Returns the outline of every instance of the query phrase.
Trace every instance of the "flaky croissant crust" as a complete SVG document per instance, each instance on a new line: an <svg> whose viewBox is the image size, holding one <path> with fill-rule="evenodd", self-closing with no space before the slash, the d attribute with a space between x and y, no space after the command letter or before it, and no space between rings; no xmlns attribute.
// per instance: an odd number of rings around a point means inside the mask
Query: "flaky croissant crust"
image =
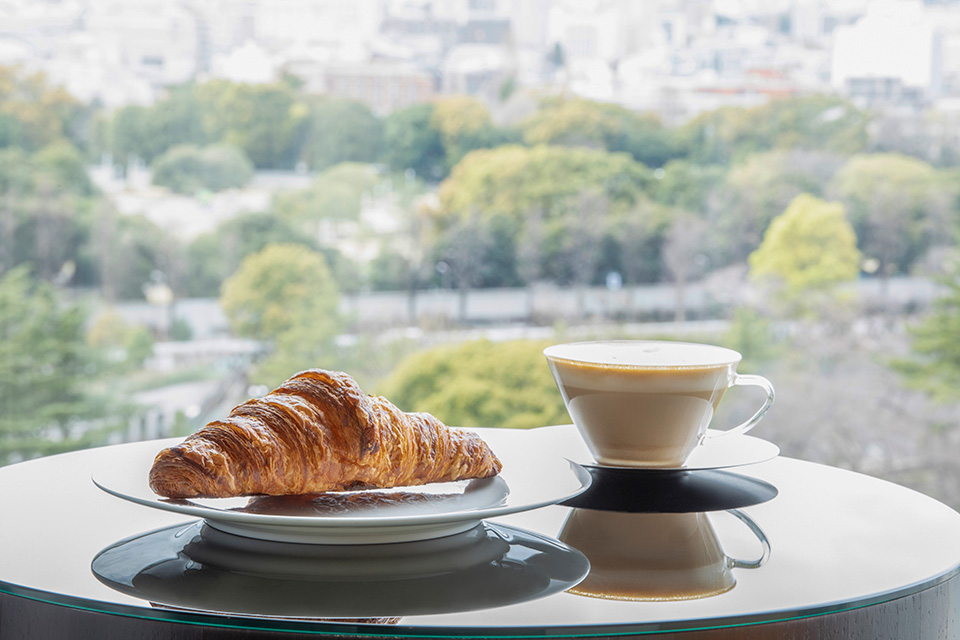
<svg viewBox="0 0 960 640"><path fill-rule="evenodd" d="M500 461L486 443L475 433L449 428L428 413L404 413L383 397L366 395L349 374L318 369L299 372L263 398L249 400L235 407L226 419L211 422L177 445L159 452L149 473L149 485L157 495L173 498L308 494L361 488L385 488L495 476L501 469Z"/></svg>

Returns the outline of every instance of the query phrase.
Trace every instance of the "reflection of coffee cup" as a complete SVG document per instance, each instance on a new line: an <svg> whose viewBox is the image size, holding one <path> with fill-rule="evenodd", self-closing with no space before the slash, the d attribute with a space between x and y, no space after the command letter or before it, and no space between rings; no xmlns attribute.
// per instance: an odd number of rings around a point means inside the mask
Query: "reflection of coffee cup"
<svg viewBox="0 0 960 640"><path fill-rule="evenodd" d="M759 421L773 403L774 391L770 382L760 376L740 375L735 372L741 356L735 351L717 346L663 341L600 341L554 345L543 351L570 414L595 459L604 465L661 468L680 467L707 434L707 429L727 388L739 385L757 385L767 391L767 398L760 410L744 423L717 435L744 434Z"/></svg>
<svg viewBox="0 0 960 640"><path fill-rule="evenodd" d="M643 514L573 508L559 535L560 540L584 553L590 561L591 571L585 579L569 591L576 594L608 599L657 601L697 599L725 593L736 585L733 568L757 568L765 562L769 554L769 544L760 528L741 511L729 511L748 525L761 542L763 554L757 561L742 561L726 557L707 513L659 513Z"/></svg>

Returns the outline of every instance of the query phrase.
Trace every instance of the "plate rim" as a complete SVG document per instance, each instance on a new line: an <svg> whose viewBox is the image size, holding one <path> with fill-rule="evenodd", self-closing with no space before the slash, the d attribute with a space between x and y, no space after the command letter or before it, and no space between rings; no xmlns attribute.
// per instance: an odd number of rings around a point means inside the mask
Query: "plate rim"
<svg viewBox="0 0 960 640"><path fill-rule="evenodd" d="M94 485L109 495L146 507L211 520L237 524L260 525L321 530L350 528L361 529L380 529L395 527L443 525L472 520L478 522L485 519L503 516L561 503L587 491L593 478L580 463L562 455L550 455L551 470L560 475L573 479L573 488L560 492L556 492L537 500L513 504L497 504L486 507L469 507L446 512L376 516L297 516L229 511L196 504L176 504L162 502L162 497L146 498L128 493L109 485L95 469L89 476ZM506 466L499 474L491 478L470 480L470 482L502 482L505 486L505 497L510 495L510 482L517 471ZM148 441L158 444L182 441L183 437ZM541 484L550 488L553 484L548 481ZM483 430L511 431L505 428ZM543 460L544 456L538 454L538 459ZM516 431L518 435L528 431Z"/></svg>

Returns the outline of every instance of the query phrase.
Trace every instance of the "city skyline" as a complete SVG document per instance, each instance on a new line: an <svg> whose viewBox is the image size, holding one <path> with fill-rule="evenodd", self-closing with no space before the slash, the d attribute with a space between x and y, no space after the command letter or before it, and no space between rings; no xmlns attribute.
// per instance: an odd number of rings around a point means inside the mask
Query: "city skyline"
<svg viewBox="0 0 960 640"><path fill-rule="evenodd" d="M304 0L182 0L66 0L59 2L0 2L0 63L40 71L79 99L111 108L156 102L170 86L218 78L252 84L273 82L288 74L301 78L308 92L359 99L381 115L446 94L469 94L490 103L502 102L509 91L560 92L658 114L666 124L677 124L721 106L756 106L775 96L833 93L850 98L857 106L891 112L955 109L960 92L960 8L951 3L938 4L899 0L853 0L832 4L810 0L784 0L775 3L723 0L632 2L625 0L443 0L330 0L321 3Z"/></svg>

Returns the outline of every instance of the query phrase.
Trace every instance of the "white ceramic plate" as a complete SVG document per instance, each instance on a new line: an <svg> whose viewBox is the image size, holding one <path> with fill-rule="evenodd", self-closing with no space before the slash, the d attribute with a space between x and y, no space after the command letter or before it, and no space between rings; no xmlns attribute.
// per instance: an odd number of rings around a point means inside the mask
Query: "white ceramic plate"
<svg viewBox="0 0 960 640"><path fill-rule="evenodd" d="M749 435L733 435L716 437L723 431L708 430L708 437L691 454L685 465L677 468L666 468L658 467L651 470L664 471L679 471L715 470L757 464L777 457L780 452L779 447L768 441ZM562 456L586 466L606 466L595 461L574 424L533 429L530 434L542 440L543 446L554 455ZM614 467L616 468L650 470L642 467Z"/></svg>
<svg viewBox="0 0 960 640"><path fill-rule="evenodd" d="M419 498L389 501L385 504L350 504L347 500L337 509L285 510L283 515L244 511L251 502L249 498L171 500L159 497L150 490L146 479L155 455L162 449L180 442L180 438L134 443L115 447L111 463L93 471L93 482L101 489L115 496L144 506L201 518L214 528L225 532L264 540L326 544L371 544L430 539L466 531L485 519L533 509L561 502L581 493L589 486L590 476L582 467L559 455L549 455L537 449L531 432L502 429L475 429L490 445L503 463L503 471L495 478L383 490L380 494L401 492L418 494ZM333 496L345 497L358 494L339 493Z"/></svg>

